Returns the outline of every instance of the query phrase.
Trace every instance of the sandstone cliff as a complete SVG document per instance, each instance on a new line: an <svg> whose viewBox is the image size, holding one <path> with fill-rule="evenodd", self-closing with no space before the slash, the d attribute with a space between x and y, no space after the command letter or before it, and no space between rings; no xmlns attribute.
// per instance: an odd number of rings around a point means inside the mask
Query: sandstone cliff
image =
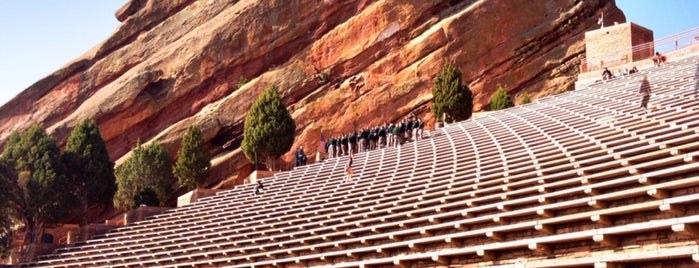
<svg viewBox="0 0 699 268"><path fill-rule="evenodd" d="M321 131L327 136L359 127L395 120L411 112L427 120L429 127L434 120L429 111L433 78L445 63L450 62L462 68L465 80L474 92L476 110L483 109L499 84L516 97L526 91L534 98L572 88L584 50L583 33L596 27L596 17L603 11L607 20L626 21L612 0L542 0L538 1L470 0L423 1L419 0L319 0L259 1L131 0L115 14L122 23L112 36L82 56L28 88L0 109L0 145L14 131L23 131L33 124L43 124L62 144L74 125L84 118L96 119L113 158L119 163L138 140L162 142L174 156L183 133L190 124L199 124L215 156L212 183L235 176L249 164L237 147L242 137L243 121L248 109L259 93L271 83L277 83L297 124L296 144L316 150Z"/></svg>

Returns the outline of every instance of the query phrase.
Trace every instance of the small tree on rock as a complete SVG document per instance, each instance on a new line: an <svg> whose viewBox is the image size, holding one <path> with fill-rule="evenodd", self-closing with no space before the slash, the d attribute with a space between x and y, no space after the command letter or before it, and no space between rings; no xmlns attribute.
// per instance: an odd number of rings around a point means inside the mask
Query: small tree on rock
<svg viewBox="0 0 699 268"><path fill-rule="evenodd" d="M160 205L165 205L170 195L172 183L172 161L162 145L155 142L143 147L139 142L134 150L132 150L131 155L126 161L116 168L115 176L116 174L118 188L114 198L114 206L120 209L127 210L139 206L135 201L135 196L150 187L156 194L159 201Z"/></svg>
<svg viewBox="0 0 699 268"><path fill-rule="evenodd" d="M432 91L434 100L432 107L432 111L436 119L441 123L445 114L457 121L465 120L471 117L473 106L473 96L471 91L467 85L462 84L462 74L460 69L456 68L448 63L442 70L440 74L435 79L435 84Z"/></svg>
<svg viewBox="0 0 699 268"><path fill-rule="evenodd" d="M528 93L525 92L522 97L520 104L521 105L523 105L531 103L531 100L528 94Z"/></svg>
<svg viewBox="0 0 699 268"><path fill-rule="evenodd" d="M501 85L496 91L491 99L490 105L490 109L491 111L495 111L504 109L515 106L511 98L507 93Z"/></svg>
<svg viewBox="0 0 699 268"><path fill-rule="evenodd" d="M246 117L244 129L244 138L242 142L241 147L247 158L252 162L260 161L270 168L274 168L274 161L285 153L288 152L293 144L296 126L294 121L286 107L281 100L277 86L273 84L261 94L252 106Z"/></svg>
<svg viewBox="0 0 699 268"><path fill-rule="evenodd" d="M205 141L200 130L196 125L192 125L188 129L182 140L181 148L178 152L178 157L175 165L173 169L174 174L178 179L181 185L188 190L193 189L200 185L208 178L210 171L210 163L211 157L205 146Z"/></svg>

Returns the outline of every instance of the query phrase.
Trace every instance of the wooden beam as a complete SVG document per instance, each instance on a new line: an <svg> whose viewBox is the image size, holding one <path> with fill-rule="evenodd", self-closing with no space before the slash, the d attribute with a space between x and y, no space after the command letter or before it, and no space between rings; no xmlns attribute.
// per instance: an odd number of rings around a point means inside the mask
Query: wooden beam
<svg viewBox="0 0 699 268"><path fill-rule="evenodd" d="M649 185L656 184L656 181L653 179L648 178L643 176L640 176L638 180L639 183L645 185Z"/></svg>
<svg viewBox="0 0 699 268"><path fill-rule="evenodd" d="M598 215L592 215L590 218L592 221L604 226L612 226L613 221L612 220L609 216L605 215L601 215L597 214Z"/></svg>
<svg viewBox="0 0 699 268"><path fill-rule="evenodd" d="M498 223L504 225L505 225L509 224L509 220L506 218L500 216L496 216L493 218L493 222Z"/></svg>
<svg viewBox="0 0 699 268"><path fill-rule="evenodd" d="M537 211L537 215L547 218L555 217L555 212L554 212L550 210L542 209L538 209Z"/></svg>
<svg viewBox="0 0 699 268"><path fill-rule="evenodd" d="M447 258L443 256L438 256L440 255L433 254L431 257L432 261L433 261L439 264L444 265L448 265L450 264L450 260Z"/></svg>
<svg viewBox="0 0 699 268"><path fill-rule="evenodd" d="M498 232L489 231L487 232L486 233L486 237L499 241L503 241L504 239L504 235L502 233Z"/></svg>
<svg viewBox="0 0 699 268"><path fill-rule="evenodd" d="M541 253L546 255L550 255L552 252L551 248L549 245L540 243L533 242L528 244L528 248L533 251L536 252Z"/></svg>
<svg viewBox="0 0 699 268"><path fill-rule="evenodd" d="M618 268L622 267L620 264L607 262L597 262L594 264L594 268Z"/></svg>
<svg viewBox="0 0 699 268"><path fill-rule="evenodd" d="M498 210L505 212L511 211L512 209L511 207L506 205L500 204L497 205Z"/></svg>
<svg viewBox="0 0 699 268"><path fill-rule="evenodd" d="M461 247L463 244L463 239L455 238L454 238L450 236L446 238L445 239L445 243L450 244L455 247Z"/></svg>
<svg viewBox="0 0 699 268"><path fill-rule="evenodd" d="M608 206L607 202L599 200L591 200L589 201L588 202L588 206L598 209L603 209L608 207Z"/></svg>
<svg viewBox="0 0 699 268"><path fill-rule="evenodd" d="M394 234L390 234L389 237L390 240L395 241L401 241L401 240L400 236Z"/></svg>
<svg viewBox="0 0 699 268"><path fill-rule="evenodd" d="M410 263L405 260L394 259L393 262L394 266L396 266L402 268L406 268L411 267Z"/></svg>
<svg viewBox="0 0 699 268"><path fill-rule="evenodd" d="M454 223L454 228L461 231L466 231L470 229L467 225L460 223L456 223L455 225Z"/></svg>
<svg viewBox="0 0 699 268"><path fill-rule="evenodd" d="M422 251L424 247L421 245L410 242L408 246L411 250L416 251Z"/></svg>
<svg viewBox="0 0 699 268"><path fill-rule="evenodd" d="M497 254L493 251L488 250L488 251L482 249L478 249L476 252L477 256L481 257L487 260L493 260L497 259Z"/></svg>
<svg viewBox="0 0 699 268"><path fill-rule="evenodd" d="M677 233L695 238L699 237L699 225L697 224L691 224L684 223L680 224L675 224L671 226L672 230Z"/></svg>
<svg viewBox="0 0 699 268"><path fill-rule="evenodd" d="M535 228L538 231L540 231L547 234L554 234L555 232L555 227L554 227L550 225L536 223Z"/></svg>
<svg viewBox="0 0 699 268"><path fill-rule="evenodd" d="M692 259L695 263L699 263L699 253L696 253L692 254Z"/></svg>
<svg viewBox="0 0 699 268"><path fill-rule="evenodd" d="M584 188L584 193L591 196L596 196L601 194L599 190L598 189L590 188L586 188L585 190Z"/></svg>
<svg viewBox="0 0 699 268"><path fill-rule="evenodd" d="M593 235L593 241L594 241L601 244L602 245L607 247L614 248L618 247L620 244L620 239L618 236L601 234L595 234L597 235Z"/></svg>
<svg viewBox="0 0 699 268"><path fill-rule="evenodd" d="M684 205L678 204L663 204L659 206L659 210L663 212L668 213L675 216L684 216L686 213L686 208Z"/></svg>
<svg viewBox="0 0 699 268"><path fill-rule="evenodd" d="M670 195L667 190L659 189L651 189L647 191L647 193L648 195L657 199L664 199L669 197Z"/></svg>

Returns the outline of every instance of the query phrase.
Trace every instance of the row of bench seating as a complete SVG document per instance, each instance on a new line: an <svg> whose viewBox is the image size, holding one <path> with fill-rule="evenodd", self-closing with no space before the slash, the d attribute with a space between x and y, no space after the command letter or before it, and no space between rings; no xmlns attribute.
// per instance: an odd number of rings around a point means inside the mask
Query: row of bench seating
<svg viewBox="0 0 699 268"><path fill-rule="evenodd" d="M184 207L178 208L63 249L25 266L211 266L228 265L236 267L287 266L320 266L345 267L395 265L408 267L417 262L456 263L516 263L522 259L507 255L518 250L530 250L540 255L522 265L545 267L568 265L605 265L623 260L624 253L607 254L609 250L633 246L635 238L650 232L675 232L684 235L672 241L658 241L658 249L637 252L626 261L659 259L644 255L677 250L670 259L692 260L697 254L693 237L699 218L692 216L699 203L699 164L697 160L699 144L697 98L678 91L696 85L696 77L688 73L697 69L696 58L592 86L587 89L565 93L430 132L430 138L400 146L357 154L355 180L343 182L345 157L330 159L266 179L267 191L258 196L252 195L251 185L240 186ZM638 107L637 87L643 74L649 75L654 90L650 102L655 109L647 114ZM561 250L567 243L597 243L604 257L595 257L593 251L582 257ZM680 79L662 79L675 73L682 74Z"/></svg>

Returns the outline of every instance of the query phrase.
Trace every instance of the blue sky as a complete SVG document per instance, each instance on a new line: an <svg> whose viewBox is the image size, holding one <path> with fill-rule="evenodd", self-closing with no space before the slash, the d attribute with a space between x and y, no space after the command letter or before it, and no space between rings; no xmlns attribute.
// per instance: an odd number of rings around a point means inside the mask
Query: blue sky
<svg viewBox="0 0 699 268"><path fill-rule="evenodd" d="M106 39L120 25L113 13L129 0L0 0L0 105L4 104L30 85L58 69ZM653 30L656 39L699 26L699 20L694 13L699 9L699 0L669 0L665 1L649 0L617 0L617 4L624 12L628 20Z"/></svg>

